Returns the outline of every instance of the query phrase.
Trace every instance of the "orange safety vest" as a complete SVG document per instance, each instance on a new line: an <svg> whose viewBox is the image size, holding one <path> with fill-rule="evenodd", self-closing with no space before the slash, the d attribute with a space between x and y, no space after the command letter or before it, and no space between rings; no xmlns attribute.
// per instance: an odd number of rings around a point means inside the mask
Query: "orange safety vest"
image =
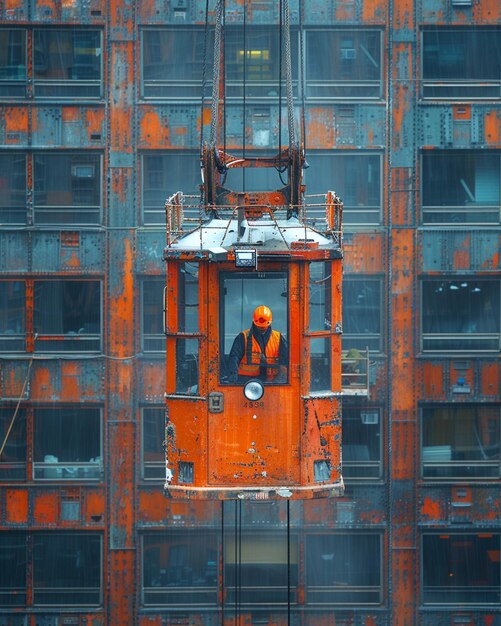
<svg viewBox="0 0 501 626"><path fill-rule="evenodd" d="M243 376L258 377L260 373L260 368L262 352L259 344L253 335L250 334L250 329L243 331L244 339L244 355L239 364L238 375ZM272 330L265 351L266 364L274 365L278 365L279 359L280 332ZM267 380L273 380L278 374L278 368L267 368ZM250 335L252 337L252 344L250 354L248 350L248 339Z"/></svg>

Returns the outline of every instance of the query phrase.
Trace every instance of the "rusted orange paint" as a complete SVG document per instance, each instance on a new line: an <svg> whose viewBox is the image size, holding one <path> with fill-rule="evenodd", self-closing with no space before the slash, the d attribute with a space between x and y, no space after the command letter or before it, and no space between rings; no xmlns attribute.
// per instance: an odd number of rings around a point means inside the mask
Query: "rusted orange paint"
<svg viewBox="0 0 501 626"><path fill-rule="evenodd" d="M501 394L501 384L500 367L499 363L485 363L481 369L481 395L487 397L491 396L494 398L499 398Z"/></svg>
<svg viewBox="0 0 501 626"><path fill-rule="evenodd" d="M443 514L442 509L440 502L435 500L430 497L425 497L423 501L421 512L422 516L429 520L438 521L443 518Z"/></svg>
<svg viewBox="0 0 501 626"><path fill-rule="evenodd" d="M362 4L362 16L361 21L362 23L366 22L371 23L378 22L384 24L387 18L387 3L383 0L365 0Z"/></svg>
<svg viewBox="0 0 501 626"><path fill-rule="evenodd" d="M443 365L426 362L423 367L423 382L425 398L444 398L443 372Z"/></svg>
<svg viewBox="0 0 501 626"><path fill-rule="evenodd" d="M12 10L18 8L22 8L24 4L24 0L5 0L5 7L7 11Z"/></svg>
<svg viewBox="0 0 501 626"><path fill-rule="evenodd" d="M473 23L478 24L484 23L493 24L499 23L501 19L501 5L498 0L481 0L483 2L473 3L472 9Z"/></svg>
<svg viewBox="0 0 501 626"><path fill-rule="evenodd" d="M453 105L453 120L471 120L471 105Z"/></svg>
<svg viewBox="0 0 501 626"><path fill-rule="evenodd" d="M76 402L78 402L80 398L80 381L81 367L80 363L67 361L61 363L61 400Z"/></svg>
<svg viewBox="0 0 501 626"><path fill-rule="evenodd" d="M22 136L28 132L28 112L27 107L7 107L3 109L5 117L5 131L6 136L5 141L8 144L17 144L21 143L21 137L16 136L18 135Z"/></svg>
<svg viewBox="0 0 501 626"><path fill-rule="evenodd" d="M32 377L31 390L31 398L39 400L42 399L47 399L52 396L52 391L51 374L49 368L39 366Z"/></svg>
<svg viewBox="0 0 501 626"><path fill-rule="evenodd" d="M34 495L33 514L35 524L40 525L54 525L59 521L60 515L60 498L56 492L51 492L47 493L41 493Z"/></svg>
<svg viewBox="0 0 501 626"><path fill-rule="evenodd" d="M83 506L84 517L87 522L94 522L92 523L100 522L105 523L105 500L103 490L95 491L83 491L84 499L84 508Z"/></svg>
<svg viewBox="0 0 501 626"><path fill-rule="evenodd" d="M383 237L381 233L355 233L350 241L347 241L344 245L344 268L345 272L363 272L367 273L376 272L382 272L384 268L383 263Z"/></svg>
<svg viewBox="0 0 501 626"><path fill-rule="evenodd" d="M79 121L81 117L81 112L80 108L76 107L70 107L64 106L66 107L62 107L61 114L62 120L63 122L74 121Z"/></svg>
<svg viewBox="0 0 501 626"><path fill-rule="evenodd" d="M484 134L485 140L490 146L494 146L498 147L501 142L501 113L497 110L486 112L484 119Z"/></svg>
<svg viewBox="0 0 501 626"><path fill-rule="evenodd" d="M5 499L4 503L5 509L5 519L8 524L26 524L28 521L28 491L25 489L5 489Z"/></svg>
<svg viewBox="0 0 501 626"><path fill-rule="evenodd" d="M336 4L336 20L343 22L344 21L351 21L355 19L355 3L350 0L339 0Z"/></svg>
<svg viewBox="0 0 501 626"><path fill-rule="evenodd" d="M123 256L121 261L122 280L115 292L110 295L110 303L113 313L113 320L109 330L111 347L114 356L121 358L129 357L133 354L134 338L132 333L129 328L131 319L133 319L134 311L134 255L132 239L125 239L123 242Z"/></svg>
<svg viewBox="0 0 501 626"><path fill-rule="evenodd" d="M143 146L154 147L162 147L164 148L170 144L170 132L168 124L163 124L157 111L151 110L144 111L140 121L140 142Z"/></svg>
<svg viewBox="0 0 501 626"><path fill-rule="evenodd" d="M307 123L306 132L308 139L308 146L311 148L323 149L333 148L335 145L335 128L334 111L319 107L313 107L309 109L309 115Z"/></svg>

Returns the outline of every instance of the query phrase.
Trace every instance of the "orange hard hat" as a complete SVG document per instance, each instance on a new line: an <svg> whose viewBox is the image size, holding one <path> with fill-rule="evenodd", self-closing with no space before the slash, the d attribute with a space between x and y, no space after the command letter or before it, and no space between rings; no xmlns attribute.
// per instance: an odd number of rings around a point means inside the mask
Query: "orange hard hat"
<svg viewBox="0 0 501 626"><path fill-rule="evenodd" d="M255 325L261 328L265 328L270 326L272 322L272 314L271 309L264 305L261 305L256 308L253 315L253 321Z"/></svg>

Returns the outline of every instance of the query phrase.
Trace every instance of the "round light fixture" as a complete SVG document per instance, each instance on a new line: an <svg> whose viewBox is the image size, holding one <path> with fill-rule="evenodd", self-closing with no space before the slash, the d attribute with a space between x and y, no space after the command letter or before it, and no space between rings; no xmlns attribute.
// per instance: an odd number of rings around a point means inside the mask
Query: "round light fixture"
<svg viewBox="0 0 501 626"><path fill-rule="evenodd" d="M251 401L255 401L260 400L264 393L264 387L261 381L257 379L252 379L246 383L243 390L244 395L247 399Z"/></svg>

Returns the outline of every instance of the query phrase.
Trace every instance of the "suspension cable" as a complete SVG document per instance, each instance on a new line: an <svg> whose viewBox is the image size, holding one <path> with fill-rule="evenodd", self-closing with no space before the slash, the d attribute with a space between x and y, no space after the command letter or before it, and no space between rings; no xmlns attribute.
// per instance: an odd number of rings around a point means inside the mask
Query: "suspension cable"
<svg viewBox="0 0 501 626"><path fill-rule="evenodd" d="M207 54L208 48L208 39L209 31L208 22L209 0L206 0L205 15L204 40L203 62L202 75L201 109L200 114L200 155L202 155L204 134L204 105L205 99L206 77Z"/></svg>
<svg viewBox="0 0 501 626"><path fill-rule="evenodd" d="M282 139L282 47L283 25L283 0L279 0L279 61L278 84L279 103L278 104L278 130L279 138L278 136L279 144L279 171L281 167Z"/></svg>
<svg viewBox="0 0 501 626"><path fill-rule="evenodd" d="M291 561L290 542L291 538L290 533L290 501L291 500L287 499L287 622L288 626L290 626L291 622L291 603L290 599L291 593Z"/></svg>
<svg viewBox="0 0 501 626"><path fill-rule="evenodd" d="M216 10L214 42L214 53L213 68L212 91L211 116L210 141L210 147L213 148L217 146L217 130L218 122L219 100L219 84L220 76L221 54L222 17L224 6L224 0L217 0Z"/></svg>
<svg viewBox="0 0 501 626"><path fill-rule="evenodd" d="M300 58L299 69L301 80L301 119L302 147L304 155L306 155L306 133L305 110L305 74L304 55L303 22L303 18L304 0L299 0L299 32Z"/></svg>
<svg viewBox="0 0 501 626"><path fill-rule="evenodd" d="M284 0L284 43L285 63L286 79L287 101L288 119L289 141L289 146L297 146L294 119L294 106L293 99L292 78L291 55L290 32L290 14L288 0Z"/></svg>
<svg viewBox="0 0 501 626"><path fill-rule="evenodd" d="M247 70L247 1L244 0L243 7L243 80L243 108L242 131L242 141L243 151L242 153L244 160L246 156L246 88L247 76L246 77ZM245 191L246 168L242 168L242 191Z"/></svg>

